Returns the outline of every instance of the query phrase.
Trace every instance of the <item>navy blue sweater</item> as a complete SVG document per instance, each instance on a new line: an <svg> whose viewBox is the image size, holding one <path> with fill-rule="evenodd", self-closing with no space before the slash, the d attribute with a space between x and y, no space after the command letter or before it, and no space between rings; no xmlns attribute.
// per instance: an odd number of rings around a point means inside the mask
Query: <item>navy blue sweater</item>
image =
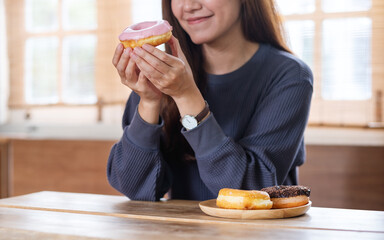
<svg viewBox="0 0 384 240"><path fill-rule="evenodd" d="M140 99L133 91L127 103L123 118L124 133L120 141L113 146L108 162L107 175L111 185L129 198L135 200L157 200L170 190L170 196L175 199L205 200L215 198L221 188L256 189L278 184L297 184L297 167L305 162L305 150L303 135L308 118L313 87L313 79L311 71L306 64L291 54L276 49L269 45L261 44L259 49L247 63L233 72L222 75L208 75L207 90L204 95L210 107L211 115L197 127L189 131L181 129L182 133L195 152L196 161L169 162L167 154L161 151L160 144L163 124L154 125L146 123L137 112L137 106Z"/></svg>

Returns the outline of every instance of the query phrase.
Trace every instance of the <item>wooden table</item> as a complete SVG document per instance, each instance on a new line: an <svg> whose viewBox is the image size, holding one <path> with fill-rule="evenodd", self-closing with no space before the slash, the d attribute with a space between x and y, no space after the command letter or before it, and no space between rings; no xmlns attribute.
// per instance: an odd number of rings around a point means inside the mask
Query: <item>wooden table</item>
<svg viewBox="0 0 384 240"><path fill-rule="evenodd" d="M311 207L306 214L298 217L282 219L258 220L242 220L219 218L208 216L201 211L196 201L175 200L156 202L129 201L126 197L119 196L56 192L39 192L26 195L4 199L0 199L0 239L158 239L254 239L258 238L267 239L350 239L384 239L384 211L353 210Z"/></svg>

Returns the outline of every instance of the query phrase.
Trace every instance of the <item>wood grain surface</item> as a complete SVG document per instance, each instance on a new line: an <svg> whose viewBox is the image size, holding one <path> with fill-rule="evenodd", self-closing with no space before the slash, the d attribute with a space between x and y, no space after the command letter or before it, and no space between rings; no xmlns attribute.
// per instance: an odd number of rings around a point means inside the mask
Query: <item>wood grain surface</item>
<svg viewBox="0 0 384 240"><path fill-rule="evenodd" d="M106 168L109 152L113 144L113 141L73 140L12 140L11 144L12 166L12 187L11 192L12 196L27 194L44 190L55 191L89 193L112 194L119 194L108 183L106 175Z"/></svg>
<svg viewBox="0 0 384 240"><path fill-rule="evenodd" d="M241 224L230 225L226 224L207 224L204 222L177 222L162 220L157 220L141 219L73 213L10 208L4 208L0 207L0 239L71 239L93 239L97 238L102 239L155 239L159 240L178 239L222 239L226 240L241 239L285 239L289 240L304 239L340 239L344 238L353 239L383 239L384 233L349 231L291 228L278 228Z"/></svg>
<svg viewBox="0 0 384 240"><path fill-rule="evenodd" d="M384 147L352 146L307 146L307 161L299 168L299 181L301 185L310 186L311 190L312 206L319 207L345 208L352 209L378 210L384 211Z"/></svg>
<svg viewBox="0 0 384 240"><path fill-rule="evenodd" d="M243 220L212 217L205 214L200 209L197 201L175 200L161 202L129 201L125 196L120 196L88 194L57 192L40 192L26 195L4 199L0 199L0 207L22 209L92 215L99 216L107 216L132 219L154 221L163 221L179 223L183 222L188 224L197 223L218 225L245 225L257 227L263 227L283 229L322 229L344 231L356 231L384 233L384 211L379 211L357 210L311 207L307 213L298 217L283 219L253 220Z"/></svg>

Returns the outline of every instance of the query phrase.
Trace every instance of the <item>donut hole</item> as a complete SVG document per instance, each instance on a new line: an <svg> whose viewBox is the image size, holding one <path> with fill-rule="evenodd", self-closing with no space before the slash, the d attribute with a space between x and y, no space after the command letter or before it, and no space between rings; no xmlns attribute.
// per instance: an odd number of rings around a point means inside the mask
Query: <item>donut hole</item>
<svg viewBox="0 0 384 240"><path fill-rule="evenodd" d="M131 26L131 29L136 31L139 30L145 29L153 26L158 22L155 21L152 21L148 22L144 22Z"/></svg>

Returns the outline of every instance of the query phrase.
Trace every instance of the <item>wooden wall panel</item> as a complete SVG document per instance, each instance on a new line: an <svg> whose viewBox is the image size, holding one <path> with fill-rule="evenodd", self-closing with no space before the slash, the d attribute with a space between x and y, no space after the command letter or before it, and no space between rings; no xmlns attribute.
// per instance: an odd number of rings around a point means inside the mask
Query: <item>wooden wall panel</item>
<svg viewBox="0 0 384 240"><path fill-rule="evenodd" d="M12 140L13 169L12 174L12 195L19 195L45 190L75 192L109 194L119 194L108 183L106 175L106 166L110 150L114 142L110 141L86 141L44 140Z"/></svg>
<svg viewBox="0 0 384 240"><path fill-rule="evenodd" d="M106 194L120 194L109 185L106 176L106 166L109 152L115 141L91 141L39 140L11 140L11 153L13 165L13 170L11 176L11 195L18 195L46 190ZM299 179L300 184L308 186L312 189L311 198L313 206L360 209L384 210L384 147L333 146L317 146L307 146L307 161L300 169Z"/></svg>
<svg viewBox="0 0 384 240"><path fill-rule="evenodd" d="M307 161L299 170L300 184L309 186L312 190L311 195L313 206L324 207L349 208L358 209L384 210L384 147L369 147L347 146L307 146Z"/></svg>
<svg viewBox="0 0 384 240"><path fill-rule="evenodd" d="M0 138L0 198L4 198L9 196L9 183L10 185L9 178L9 159L8 150L9 140L4 138Z"/></svg>

